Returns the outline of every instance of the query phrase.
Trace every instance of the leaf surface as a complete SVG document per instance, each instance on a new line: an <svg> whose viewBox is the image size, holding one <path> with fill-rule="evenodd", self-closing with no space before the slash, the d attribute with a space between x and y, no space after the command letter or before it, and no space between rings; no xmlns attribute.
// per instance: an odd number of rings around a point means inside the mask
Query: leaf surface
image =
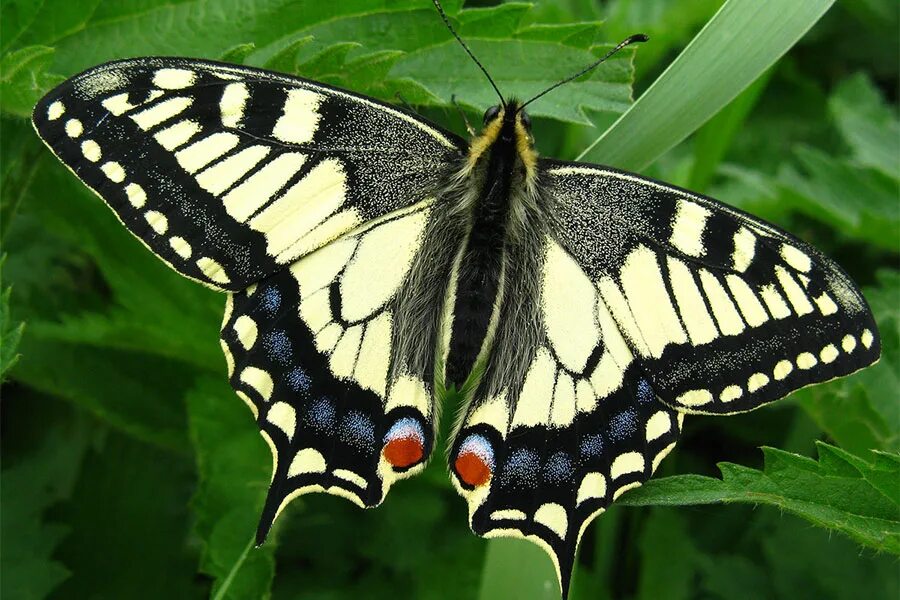
<svg viewBox="0 0 900 600"><path fill-rule="evenodd" d="M618 502L625 505L682 505L739 502L770 505L795 514L821 527L842 532L862 545L900 555L900 507L894 494L886 494L880 489L885 478L900 478L900 461L896 455L886 455L873 464L852 457L827 444L819 443L819 461L768 447L763 448L765 465L762 471L731 463L719 463L722 479L693 475L674 476L650 481L640 488L623 496Z"/></svg>

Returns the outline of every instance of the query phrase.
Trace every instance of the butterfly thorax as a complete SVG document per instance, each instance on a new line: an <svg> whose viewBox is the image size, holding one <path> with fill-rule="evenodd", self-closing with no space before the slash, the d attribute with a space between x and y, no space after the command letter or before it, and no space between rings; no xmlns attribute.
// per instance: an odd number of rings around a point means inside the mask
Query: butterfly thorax
<svg viewBox="0 0 900 600"><path fill-rule="evenodd" d="M504 273L507 267L509 246L524 237L522 215L534 201L534 188L536 157L526 119L513 102L493 112L489 111L483 132L471 142L465 163L457 177L461 190L461 207L467 221L466 240L455 267L455 289L447 301L453 303L451 331L445 371L445 383L460 388L468 380L467 388L471 385L473 369L489 350L498 313L504 294Z"/></svg>

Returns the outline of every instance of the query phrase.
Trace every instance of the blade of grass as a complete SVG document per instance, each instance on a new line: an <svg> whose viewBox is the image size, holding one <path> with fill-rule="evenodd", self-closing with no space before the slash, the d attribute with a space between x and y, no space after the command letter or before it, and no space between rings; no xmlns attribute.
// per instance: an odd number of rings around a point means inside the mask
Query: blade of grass
<svg viewBox="0 0 900 600"><path fill-rule="evenodd" d="M493 600L497 598L518 598L530 600L557 600L559 596L559 587L556 574L549 558L545 552L536 545L526 540L510 538L495 538L488 541L488 547L484 563L479 600Z"/></svg>
<svg viewBox="0 0 900 600"><path fill-rule="evenodd" d="M229 591L236 574L244 563L245 559L252 548L254 543L254 538L251 537L242 552L234 563L219 587L213 595L212 600L225 600Z"/></svg>
<svg viewBox="0 0 900 600"><path fill-rule="evenodd" d="M693 132L739 94L782 56L833 4L835 0L805 0L801 2L760 2L756 0L728 0L671 65L623 115L579 156L578 160L601 163L638 172Z"/></svg>

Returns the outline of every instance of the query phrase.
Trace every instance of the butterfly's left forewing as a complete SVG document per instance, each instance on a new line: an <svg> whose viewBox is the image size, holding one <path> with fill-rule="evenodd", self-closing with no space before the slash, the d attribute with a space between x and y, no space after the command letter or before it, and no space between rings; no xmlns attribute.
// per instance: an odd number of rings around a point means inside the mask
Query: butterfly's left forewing
<svg viewBox="0 0 900 600"><path fill-rule="evenodd" d="M33 115L35 129L58 157L109 205L123 224L160 258L182 274L215 288L236 291L283 268L308 253L366 222L423 200L438 183L444 167L464 147L460 139L404 112L375 100L307 80L253 68L191 59L160 57L118 61L95 67L64 82L37 103Z"/></svg>

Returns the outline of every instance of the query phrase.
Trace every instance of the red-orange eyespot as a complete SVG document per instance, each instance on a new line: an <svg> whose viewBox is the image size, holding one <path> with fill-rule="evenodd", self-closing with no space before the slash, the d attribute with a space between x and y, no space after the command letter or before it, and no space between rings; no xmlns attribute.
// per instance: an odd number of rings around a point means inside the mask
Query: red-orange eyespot
<svg viewBox="0 0 900 600"><path fill-rule="evenodd" d="M384 447L383 452L386 459L390 464L396 468L405 468L413 465L423 459L424 449L420 440L414 437L391 439Z"/></svg>
<svg viewBox="0 0 900 600"><path fill-rule="evenodd" d="M493 449L487 439L479 435L470 435L461 443L454 465L455 471L462 482L473 487L481 486L488 482L493 473L494 465Z"/></svg>
<svg viewBox="0 0 900 600"><path fill-rule="evenodd" d="M385 436L384 441L383 454L386 460L394 467L399 469L411 467L424 459L424 437L421 425L417 420L409 417L403 417L393 424Z"/></svg>
<svg viewBox="0 0 900 600"><path fill-rule="evenodd" d="M459 455L454 464L456 471L462 481L471 486L476 487L484 484L490 479L491 473L490 468L479 456L469 453Z"/></svg>

